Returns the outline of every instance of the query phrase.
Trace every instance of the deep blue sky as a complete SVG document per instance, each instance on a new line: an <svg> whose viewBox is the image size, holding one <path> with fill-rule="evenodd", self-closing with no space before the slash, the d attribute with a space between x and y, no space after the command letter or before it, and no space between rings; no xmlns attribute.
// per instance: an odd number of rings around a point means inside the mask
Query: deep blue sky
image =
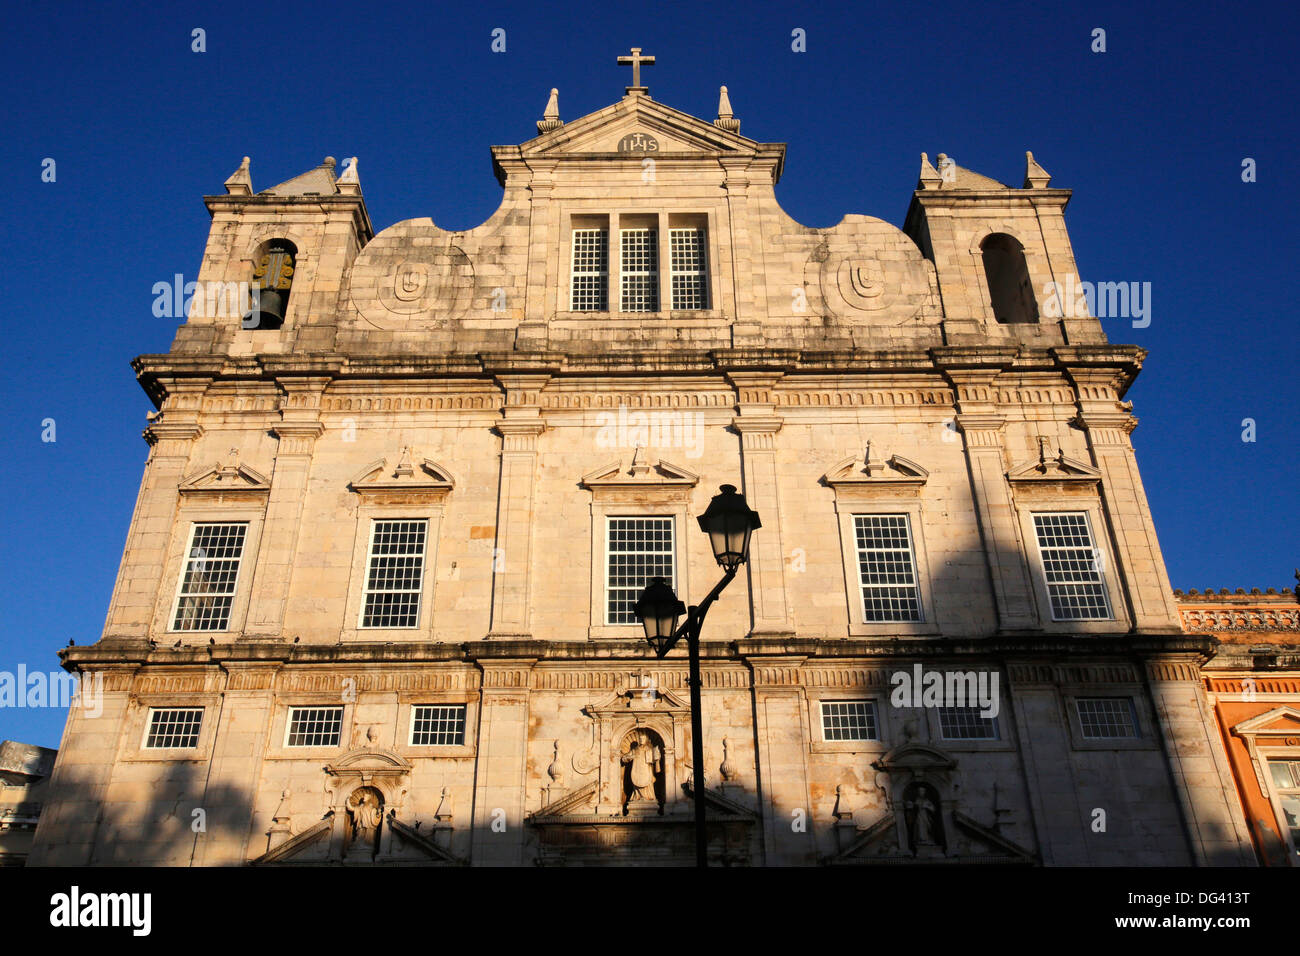
<svg viewBox="0 0 1300 956"><path fill-rule="evenodd" d="M924 150L1019 186L1026 148L1074 195L1066 217L1084 280L1152 282L1152 325L1137 330L1126 319L1105 322L1110 340L1148 348L1148 365L1129 395L1142 422L1133 437L1174 586L1287 587L1298 563L1295 291L1297 143L1294 6L1213 3L961 4L681 4L391 3L303 4L230 2L217 5L28 4L9 6L1 45L5 100L1 252L6 296L2 486L6 533L0 537L0 671L55 668L57 647L99 638L147 450L139 434L150 406L127 364L135 354L167 351L177 323L152 317L152 284L196 273L209 222L200 197L215 193L247 153L256 189L265 189L331 156L355 156L375 229L422 215L445 227L468 228L486 219L500 202L487 147L529 139L553 85L566 121L613 103L630 80L613 59L636 44L659 59L644 75L654 98L707 120L715 115L718 85L727 84L744 135L790 147L778 198L795 219L819 227L860 212L901 224ZM0 737L57 746L63 712L0 709ZM1107 53L1089 51L1094 27L1107 30ZM1242 158L1257 160L1258 182L1241 182ZM57 442L41 443L42 419L56 419ZM206 29L206 53L190 52L193 28ZM57 182L41 182L43 158L57 160ZM506 53L491 53L491 31L506 29ZM806 30L807 53L791 52L792 29ZM1257 421L1257 442L1242 443L1242 419Z"/></svg>

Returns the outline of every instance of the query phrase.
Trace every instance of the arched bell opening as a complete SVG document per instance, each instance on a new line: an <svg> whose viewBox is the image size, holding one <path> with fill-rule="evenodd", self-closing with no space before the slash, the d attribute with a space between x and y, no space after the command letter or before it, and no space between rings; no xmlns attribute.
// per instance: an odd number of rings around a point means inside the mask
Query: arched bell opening
<svg viewBox="0 0 1300 956"><path fill-rule="evenodd" d="M264 243L254 258L254 268L250 286L252 297L251 308L244 314L242 325L243 329L278 329L282 327L287 310L297 259L297 250L295 245L287 239L277 238Z"/></svg>

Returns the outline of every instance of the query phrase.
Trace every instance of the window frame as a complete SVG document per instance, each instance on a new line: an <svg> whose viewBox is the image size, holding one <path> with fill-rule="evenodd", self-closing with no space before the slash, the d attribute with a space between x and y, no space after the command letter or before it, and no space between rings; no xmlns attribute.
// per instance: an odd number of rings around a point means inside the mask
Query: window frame
<svg viewBox="0 0 1300 956"><path fill-rule="evenodd" d="M197 751L203 738L206 720L206 708L201 705L196 706L149 706L146 712L141 740L139 746L140 751L155 752L186 752ZM161 712L197 711L199 715L198 725L194 733L194 745L165 747L159 746L150 746L148 742L152 734L155 716Z"/></svg>
<svg viewBox="0 0 1300 956"><path fill-rule="evenodd" d="M434 607L441 525L445 510L445 496L427 497L417 492L390 492L387 500L379 500L367 490L358 498L353 551L349 574L348 595L340 638L346 642L405 642L432 637L436 614ZM365 603L364 595L369 570L371 531L374 522L389 520L426 520L423 580L421 585L419 614L416 627L361 627Z"/></svg>
<svg viewBox="0 0 1300 956"><path fill-rule="evenodd" d="M805 739L809 742L809 752L828 754L859 753L882 755L888 752L894 714L888 703L888 694L863 693L857 688L825 686L807 688L805 718L808 722ZM876 739L849 740L826 740L822 712L822 702L868 702L875 712Z"/></svg>
<svg viewBox="0 0 1300 956"><path fill-rule="evenodd" d="M918 578L916 552L910 516L905 513L888 513L853 513L854 550L858 571L858 594L860 599L862 623L869 625L925 623L926 617ZM862 562L865 552L901 552L903 548L877 548L864 550L859 539L859 524L862 519L878 519L901 518L905 532L910 573L913 580L910 585L870 584L863 580ZM868 588L881 588L891 591L910 591L916 602L916 617L904 620L870 620L866 593Z"/></svg>
<svg viewBox="0 0 1300 956"><path fill-rule="evenodd" d="M604 571L602 585L602 624L607 627L622 628L643 626L638 622L613 622L609 620L610 586L610 546L611 525L613 521L621 520L640 521L665 520L669 522L670 546L667 552L672 557L672 564L670 584L676 592L678 585L678 564L679 526L674 516L670 514L606 514L604 518L603 550L604 554ZM661 554L665 552L650 552L620 552L638 554Z"/></svg>
<svg viewBox="0 0 1300 956"><path fill-rule="evenodd" d="M396 751L403 756L448 758L471 757L476 756L476 740L480 703L480 693L474 689L441 691L413 690L400 691L397 696ZM465 710L464 737L461 744L444 745L430 744L411 744L416 706L450 706L462 706Z"/></svg>
<svg viewBox="0 0 1300 956"><path fill-rule="evenodd" d="M409 705L410 714L406 731L406 742L408 747L421 749L425 748L438 749L464 747L469 731L468 725L469 707L465 702L431 702L413 703ZM460 712L460 740L449 743L418 743L414 740L418 718L418 713L421 708L458 708Z"/></svg>
<svg viewBox="0 0 1300 956"><path fill-rule="evenodd" d="M236 604L240 591L241 580L243 576L252 522L244 518L228 520L191 520L182 553L182 557L168 618L167 633L186 634L200 636L205 634L230 633L234 617ZM230 606L226 616L225 626L218 628L181 628L176 626L182 599L190 595L184 595L183 590L194 547L194 540L200 526L222 526L232 526L242 525L244 529L234 581L229 592Z"/></svg>
<svg viewBox="0 0 1300 956"><path fill-rule="evenodd" d="M428 570L429 539L432 523L428 517L394 517L382 516L370 518L366 558L361 581L361 598L356 619L358 631L420 631L424 612L425 582ZM370 590L371 564L375 557L374 549L375 537L380 524L392 524L402 522L414 522L423 523L424 540L420 554L420 575L419 586L413 590ZM415 623L407 625L384 624L380 625L365 625L368 597L373 593L391 593L414 594L416 599Z"/></svg>
<svg viewBox="0 0 1300 956"><path fill-rule="evenodd" d="M618 230L618 314L623 315L655 315L663 312L663 268L660 245L663 234L660 221L651 226L624 225L620 222ZM627 267L628 252L625 243L625 237L638 233L650 233L650 238L643 245L647 258L652 255L654 262L654 270L630 271ZM631 276L642 277L654 277L645 285L654 298L653 308L643 309L630 309L626 307L626 280Z"/></svg>
<svg viewBox="0 0 1300 956"><path fill-rule="evenodd" d="M591 505L591 595L588 637L594 639L635 639L642 634L642 624L607 624L607 585L609 573L608 534L608 518L673 518L674 588L679 596L690 594L689 582L688 541L691 536L682 532L687 528L690 487L667 486L661 494L642 486L641 492L650 491L649 500L640 496L635 500L622 493L606 493L603 489L593 494Z"/></svg>
<svg viewBox="0 0 1300 956"><path fill-rule="evenodd" d="M608 314L610 289L610 229L607 221L603 226L570 226L569 283L569 311L579 314ZM604 240L604 271L577 271L577 243L579 234L598 233L602 235ZM575 280L580 276L587 277L595 276L602 280L600 284L601 293L599 299L604 308L586 309L578 309L575 302L576 290Z"/></svg>
<svg viewBox="0 0 1300 956"><path fill-rule="evenodd" d="M265 519L266 495L261 493L244 497L219 498L216 502L211 495L194 496L182 495L172 525L171 539L162 581L172 581L174 586L170 590L160 583L156 597L152 620L151 633L179 638L184 642L206 642L214 635L234 636L244 632L252 596L253 587L261 558L260 541ZM223 630L195 631L177 630L173 628L185 568L192 541L194 524L213 524L246 523L247 527L227 627Z"/></svg>
<svg viewBox="0 0 1300 956"><path fill-rule="evenodd" d="M939 612L933 591L929 555L925 540L923 507L919 497L901 498L884 496L883 489L848 487L836 487L835 509L839 523L849 636L878 636L893 635L922 636L940 634ZM904 515L908 518L914 570L919 596L921 619L917 621L867 622L858 559L855 517L872 515Z"/></svg>
<svg viewBox="0 0 1300 956"><path fill-rule="evenodd" d="M1292 832L1292 828L1286 823L1285 812L1282 802L1283 798L1294 794L1300 799L1300 787L1280 788L1273 777L1270 764L1274 762L1300 764L1300 750L1293 748L1282 750L1273 750L1261 749L1259 755L1264 765L1264 779L1267 785L1267 795L1274 814L1275 821L1279 834L1286 845L1288 864L1294 867L1300 866L1300 842Z"/></svg>
<svg viewBox="0 0 1300 956"><path fill-rule="evenodd" d="M669 259L668 280L669 312L700 311L709 311L711 303L708 230L705 225L674 226L668 225L668 243ZM675 235L693 232L698 235L699 266L697 270L677 270L673 242ZM702 304L697 306L678 305L676 288L673 280L679 275L698 277L701 291Z"/></svg>
<svg viewBox="0 0 1300 956"><path fill-rule="evenodd" d="M337 750L344 747L347 710L345 704L300 703L302 704L288 704L286 709L281 744L282 750L290 752L298 752L318 750ZM339 714L339 724L338 737L334 744L321 743L299 744L290 744L290 740L295 712L306 710L337 710Z"/></svg>
<svg viewBox="0 0 1300 956"><path fill-rule="evenodd" d="M1154 750L1159 748L1160 726L1154 715L1141 685L1117 683L1088 683L1073 685L1062 689L1059 697L1062 716L1069 731L1072 747L1075 751L1098 750ZM1128 698L1137 736L1106 738L1084 737L1076 701L1082 698Z"/></svg>
<svg viewBox="0 0 1300 956"><path fill-rule="evenodd" d="M1047 601L1044 610L1054 624L1102 623L1115 621L1114 606L1106 578L1106 569L1108 562L1105 552L1100 546L1087 510L1051 510L1031 509L1028 518L1036 549L1037 567ZM1106 617L1058 617L1055 612L1051 589L1054 585L1048 578L1043 542L1037 524L1036 518L1054 518L1071 517L1082 516L1095 562L1099 554L1101 558L1101 569L1095 572L1100 579L1098 582L1070 582L1067 586L1077 586L1081 584L1099 584L1105 604ZM1054 586L1063 586L1059 582Z"/></svg>

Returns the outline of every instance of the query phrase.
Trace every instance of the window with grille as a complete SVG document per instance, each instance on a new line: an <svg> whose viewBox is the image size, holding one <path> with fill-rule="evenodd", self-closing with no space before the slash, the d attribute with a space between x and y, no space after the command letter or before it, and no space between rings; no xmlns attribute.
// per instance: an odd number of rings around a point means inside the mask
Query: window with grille
<svg viewBox="0 0 1300 956"><path fill-rule="evenodd" d="M1126 697L1104 698L1077 698L1075 703L1083 737L1087 739L1132 738L1137 736L1136 720L1131 699Z"/></svg>
<svg viewBox="0 0 1300 956"><path fill-rule="evenodd" d="M854 520L865 623L918 622L922 620L920 594L915 571L915 559L908 515L855 515Z"/></svg>
<svg viewBox="0 0 1300 956"><path fill-rule="evenodd" d="M290 710L286 736L286 747L305 747L338 746L340 741L343 715L343 707L295 707Z"/></svg>
<svg viewBox="0 0 1300 956"><path fill-rule="evenodd" d="M181 580L172 629L178 631L225 631L229 624L248 523L195 523L193 527Z"/></svg>
<svg viewBox="0 0 1300 956"><path fill-rule="evenodd" d="M938 713L941 738L949 740L996 740L1000 739L997 717L987 718L981 716L981 708L973 706L962 707L940 707Z"/></svg>
<svg viewBox="0 0 1300 956"><path fill-rule="evenodd" d="M865 741L878 739L878 728L874 702L862 700L821 701L821 715L824 741Z"/></svg>
<svg viewBox="0 0 1300 956"><path fill-rule="evenodd" d="M192 749L198 746L204 708L157 708L150 711L149 722L144 745L145 749Z"/></svg>
<svg viewBox="0 0 1300 956"><path fill-rule="evenodd" d="M705 231L698 228L670 228L670 252L672 308L677 310L700 309L708 308Z"/></svg>
<svg viewBox="0 0 1300 956"><path fill-rule="evenodd" d="M1268 765L1271 779L1278 798L1277 802L1279 806L1282 818L1280 822L1289 835L1293 859L1300 854L1300 760L1269 760Z"/></svg>
<svg viewBox="0 0 1300 956"><path fill-rule="evenodd" d="M1106 620L1112 617L1101 568L1101 555L1095 546L1086 512L1072 513L1042 513L1032 515L1054 620Z"/></svg>
<svg viewBox="0 0 1300 956"><path fill-rule="evenodd" d="M664 577L671 587L674 582L674 521L672 517L612 517L608 519L607 552L606 624L613 625L638 623L633 608L641 592L652 577Z"/></svg>
<svg viewBox="0 0 1300 956"><path fill-rule="evenodd" d="M449 705L416 705L413 709L412 719L411 742L412 746L429 746L460 745L464 743L466 714L466 704L451 704Z"/></svg>
<svg viewBox="0 0 1300 956"><path fill-rule="evenodd" d="M574 229L572 235L571 311L608 311L608 231L604 229Z"/></svg>
<svg viewBox="0 0 1300 956"><path fill-rule="evenodd" d="M620 288L620 309L624 312L656 312L659 308L658 285L658 260L657 229L650 228L621 229Z"/></svg>
<svg viewBox="0 0 1300 956"><path fill-rule="evenodd" d="M423 577L423 568L428 521L424 520L377 520L373 521L360 628L413 628L418 626Z"/></svg>

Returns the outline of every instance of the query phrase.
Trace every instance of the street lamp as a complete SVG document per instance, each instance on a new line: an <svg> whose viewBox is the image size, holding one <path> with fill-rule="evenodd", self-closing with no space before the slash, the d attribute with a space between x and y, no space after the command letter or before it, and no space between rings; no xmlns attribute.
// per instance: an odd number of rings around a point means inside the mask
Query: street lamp
<svg viewBox="0 0 1300 956"><path fill-rule="evenodd" d="M703 515L698 518L701 529L708 534L716 561L724 569L724 575L699 605L686 609L663 577L651 578L632 610L642 622L648 642L654 647L657 657L662 658L684 637L689 645L693 773L692 783L695 817L696 866L707 867L707 831L703 790L704 770L699 643L700 630L707 612L722 591L734 578L739 568L747 559L751 533L761 526L759 515L749 507L733 485L722 485ZM677 622L684 609L688 618L679 627Z"/></svg>

